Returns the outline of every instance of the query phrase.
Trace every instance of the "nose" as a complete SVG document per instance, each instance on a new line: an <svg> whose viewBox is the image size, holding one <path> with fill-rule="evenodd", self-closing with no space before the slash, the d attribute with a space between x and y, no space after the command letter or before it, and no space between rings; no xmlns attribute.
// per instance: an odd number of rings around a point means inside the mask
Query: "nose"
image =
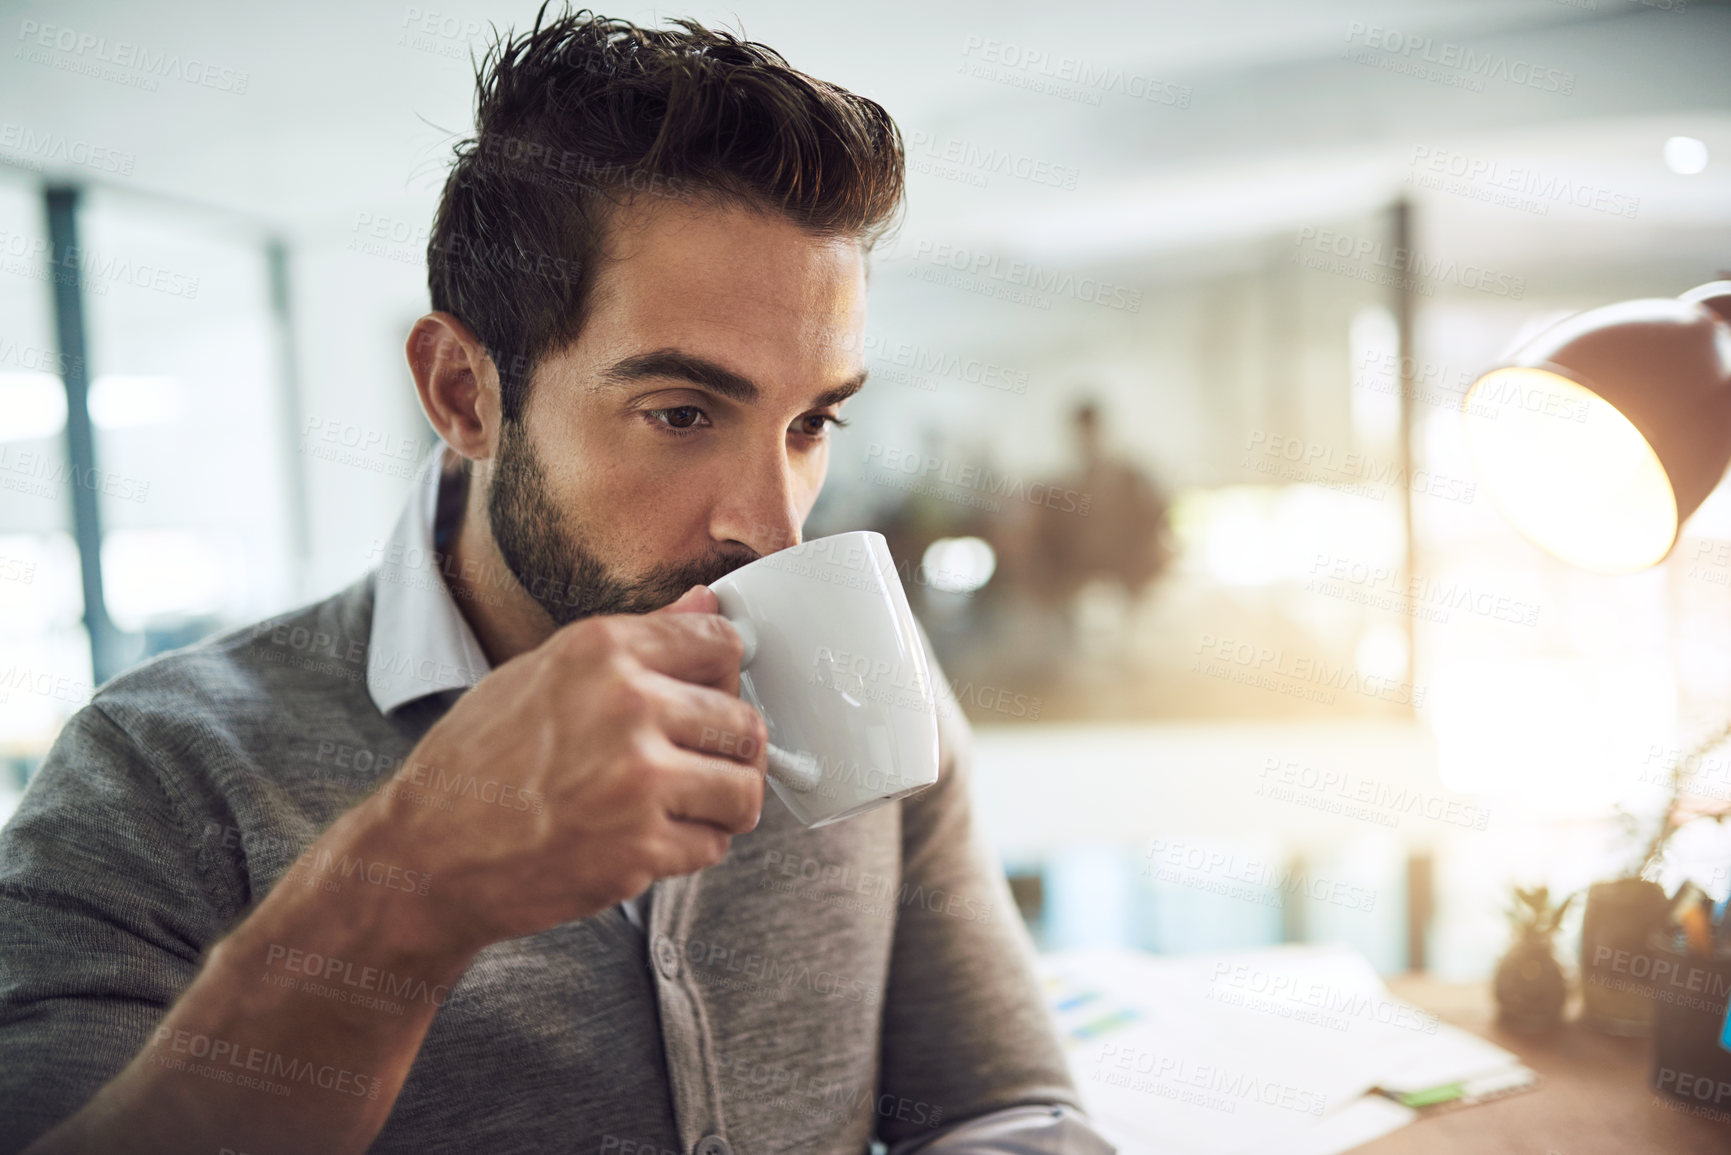
<svg viewBox="0 0 1731 1155"><path fill-rule="evenodd" d="M711 535L717 541L742 543L760 556L800 544L802 520L796 498L797 477L783 445L770 449L755 447L734 464L730 477L724 480L712 512Z"/></svg>

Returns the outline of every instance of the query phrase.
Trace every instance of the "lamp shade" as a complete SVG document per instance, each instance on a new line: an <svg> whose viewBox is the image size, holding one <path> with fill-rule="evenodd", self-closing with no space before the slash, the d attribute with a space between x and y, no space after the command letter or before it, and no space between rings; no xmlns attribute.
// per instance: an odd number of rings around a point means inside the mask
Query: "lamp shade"
<svg viewBox="0 0 1731 1155"><path fill-rule="evenodd" d="M1681 526L1717 485L1731 459L1731 281L1703 285L1678 298L1635 300L1593 309L1565 319L1525 343L1509 361L1481 375L1462 400L1471 453L1481 481L1505 515L1533 542L1575 565L1605 573L1629 573L1660 562L1674 546Z"/></svg>

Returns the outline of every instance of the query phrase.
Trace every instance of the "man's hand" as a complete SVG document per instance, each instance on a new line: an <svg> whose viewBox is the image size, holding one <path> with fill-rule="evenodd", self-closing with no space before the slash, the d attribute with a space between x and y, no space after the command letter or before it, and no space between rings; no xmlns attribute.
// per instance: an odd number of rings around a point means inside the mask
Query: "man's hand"
<svg viewBox="0 0 1731 1155"><path fill-rule="evenodd" d="M598 617L573 624L487 676L432 727L397 774L370 799L339 817L230 935L212 946L203 968L130 1064L75 1114L29 1148L36 1155L123 1150L164 1155L187 1150L359 1154L383 1128L437 1008L431 1000L413 1000L391 1015L273 981L272 959L288 949L452 987L484 946L596 913L645 890L655 878L691 872L722 860L732 835L755 827L763 799L767 736L761 715L737 697L741 640L699 586L654 615ZM312 1069L342 1071L365 1095L299 1088L287 1099L204 1077L179 1052L186 1039L233 1056L273 1056ZM318 875L319 865L354 859L383 874L352 879L348 869ZM424 896L391 885L406 879L428 879Z"/></svg>
<svg viewBox="0 0 1731 1155"><path fill-rule="evenodd" d="M431 876L428 899L454 950L464 952L594 914L641 893L657 878L690 873L723 860L732 835L754 829L762 808L768 732L759 713L738 697L741 639L716 610L715 594L700 585L661 612L589 618L564 627L538 648L505 663L463 696L425 736L391 782L364 805L374 857ZM452 799L451 810L424 804L442 797Z"/></svg>

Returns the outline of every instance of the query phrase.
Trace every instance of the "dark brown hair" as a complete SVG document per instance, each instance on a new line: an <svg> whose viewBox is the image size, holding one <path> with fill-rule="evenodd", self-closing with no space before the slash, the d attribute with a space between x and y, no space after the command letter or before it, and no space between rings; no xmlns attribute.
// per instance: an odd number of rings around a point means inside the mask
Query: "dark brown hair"
<svg viewBox="0 0 1731 1155"><path fill-rule="evenodd" d="M501 36L476 66L476 133L454 147L456 161L444 184L427 251L432 309L453 313L474 329L500 372L504 420L521 419L535 362L578 336L610 210L635 196L666 196L742 205L783 215L814 234L856 237L868 250L890 228L902 200L904 175L903 145L895 123L877 103L796 71L773 49L684 19L675 30L652 30L567 7L551 21L544 3L529 33Z"/></svg>

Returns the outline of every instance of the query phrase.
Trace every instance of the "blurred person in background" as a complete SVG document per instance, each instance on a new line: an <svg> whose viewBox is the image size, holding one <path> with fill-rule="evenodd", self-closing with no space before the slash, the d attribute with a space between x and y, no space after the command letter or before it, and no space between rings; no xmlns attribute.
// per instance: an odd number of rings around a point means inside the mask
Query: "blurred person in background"
<svg viewBox="0 0 1731 1155"><path fill-rule="evenodd" d="M703 585L758 557L795 544L824 480L840 405L860 387L866 256L901 204L904 159L897 127L876 103L795 71L773 50L683 20L667 31L544 8L530 33L498 43L479 69L475 138L460 145L428 248L432 312L415 323L406 351L422 407L441 438L376 569L331 599L157 658L108 682L66 726L0 839L0 1150L44 1152L446 1152L566 1150L863 1152L875 1138L896 1154L1110 1152L1083 1115L1034 976L1031 944L969 809L966 725L951 696L942 721L940 783L922 794L822 830L805 830L764 787L764 722L737 694L741 644ZM1080 485L1105 492L1118 475L1093 464Z"/></svg>
<svg viewBox="0 0 1731 1155"><path fill-rule="evenodd" d="M1043 500L1018 503L1011 507L1002 532L1011 577L1039 609L1048 625L1048 647L1054 656L1073 655L1080 641L1080 604L1089 585L1100 584L1120 595L1126 622L1175 555L1169 524L1169 502L1162 489L1136 466L1109 453L1105 447L1100 404L1089 399L1075 406L1071 418L1078 465L1044 482ZM1110 633L1121 648L1134 642L1127 629Z"/></svg>

